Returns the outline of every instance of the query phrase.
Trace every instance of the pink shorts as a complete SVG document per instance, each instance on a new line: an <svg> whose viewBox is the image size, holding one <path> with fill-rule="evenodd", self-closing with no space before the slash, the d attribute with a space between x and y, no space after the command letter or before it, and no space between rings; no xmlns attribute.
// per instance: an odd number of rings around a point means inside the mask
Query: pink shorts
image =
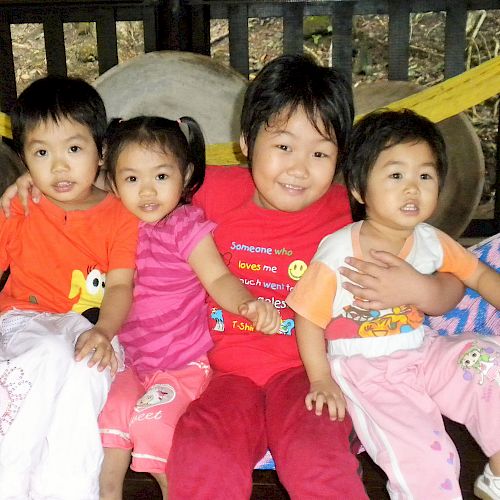
<svg viewBox="0 0 500 500"><path fill-rule="evenodd" d="M139 472L164 473L175 427L179 418L184 412L190 402L199 397L209 380L211 373L207 358L203 357L197 361L192 362L181 369L157 372L141 380L133 368L128 367L122 372L118 373L112 384L106 404L99 418L99 425L103 447L132 450L132 469Z"/></svg>

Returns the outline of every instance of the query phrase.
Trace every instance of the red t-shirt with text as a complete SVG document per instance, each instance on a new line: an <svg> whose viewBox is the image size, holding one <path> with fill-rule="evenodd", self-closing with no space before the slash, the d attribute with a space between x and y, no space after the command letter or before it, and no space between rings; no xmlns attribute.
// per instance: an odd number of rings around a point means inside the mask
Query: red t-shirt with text
<svg viewBox="0 0 500 500"><path fill-rule="evenodd" d="M215 242L228 267L256 297L272 302L281 313L282 325L278 335L266 335L255 331L252 324L240 316L231 314L209 299L209 324L215 345L208 355L213 368L217 371L247 376L261 386L278 372L301 364L295 338L294 315L284 301L304 272L323 237L351 222L351 218L346 190L343 186L333 184L330 190L319 200L300 212L289 213L261 208L253 200L255 189L249 170L241 167L208 167L204 184L195 197L194 203L204 208L207 217L217 224L214 234Z"/></svg>

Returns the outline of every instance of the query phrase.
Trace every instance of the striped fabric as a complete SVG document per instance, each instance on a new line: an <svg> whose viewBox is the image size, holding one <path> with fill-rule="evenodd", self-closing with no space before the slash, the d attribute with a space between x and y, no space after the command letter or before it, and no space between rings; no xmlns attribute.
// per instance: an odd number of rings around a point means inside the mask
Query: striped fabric
<svg viewBox="0 0 500 500"><path fill-rule="evenodd" d="M178 368L206 353L212 344L207 323L206 293L187 261L192 251L203 238L213 230L215 224L206 220L202 210L189 204L178 208L165 219L155 224L141 223L137 250L134 298L131 312L118 337L126 351L126 364L133 365L139 374L150 373L154 371Z"/></svg>

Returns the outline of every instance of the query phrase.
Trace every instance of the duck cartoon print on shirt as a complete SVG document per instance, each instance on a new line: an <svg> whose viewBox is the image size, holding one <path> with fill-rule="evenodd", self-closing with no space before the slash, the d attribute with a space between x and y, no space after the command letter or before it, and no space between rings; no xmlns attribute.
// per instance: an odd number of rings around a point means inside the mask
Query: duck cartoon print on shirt
<svg viewBox="0 0 500 500"><path fill-rule="evenodd" d="M77 302L73 304L71 310L79 313L87 317L92 321L91 317L97 317L100 306L104 295L105 283L105 274L93 266L88 266L85 276L82 271L77 269L72 271L71 286L68 298L73 299L78 297Z"/></svg>

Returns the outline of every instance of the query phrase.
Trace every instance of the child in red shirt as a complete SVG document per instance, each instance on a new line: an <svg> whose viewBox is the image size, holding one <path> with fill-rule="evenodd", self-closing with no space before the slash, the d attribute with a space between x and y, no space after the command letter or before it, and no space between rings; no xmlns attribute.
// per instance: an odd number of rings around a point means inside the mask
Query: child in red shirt
<svg viewBox="0 0 500 500"><path fill-rule="evenodd" d="M208 169L206 179L193 202L205 209L207 217L217 223L214 239L229 268L258 297L270 301L280 310L283 321L279 335L265 336L254 332L250 322L243 321L210 302L211 326L215 347L208 353L214 376L204 393L190 405L178 423L167 468L170 499L243 499L251 497L252 470L267 448L271 450L279 477L293 499L361 499L367 497L358 473L358 462L350 449L353 442L352 425L349 417L333 422L326 416L319 418L307 411L303 403L309 384L296 345L293 312L285 305L285 298L303 274L321 238L351 221L346 188L332 183L338 158L348 140L354 115L351 88L338 70L318 66L305 56L283 56L269 63L249 86L243 106L241 146L248 158L250 170L237 167ZM368 275L355 279L369 286L356 294L366 300L380 293L366 279L389 280L388 287L394 303L404 294L397 278L407 273L420 284L427 279L389 256L390 270L357 262L358 268ZM417 289L404 290L405 294L415 293L418 304L429 312L428 305ZM453 279L448 288L461 292L461 286Z"/></svg>

